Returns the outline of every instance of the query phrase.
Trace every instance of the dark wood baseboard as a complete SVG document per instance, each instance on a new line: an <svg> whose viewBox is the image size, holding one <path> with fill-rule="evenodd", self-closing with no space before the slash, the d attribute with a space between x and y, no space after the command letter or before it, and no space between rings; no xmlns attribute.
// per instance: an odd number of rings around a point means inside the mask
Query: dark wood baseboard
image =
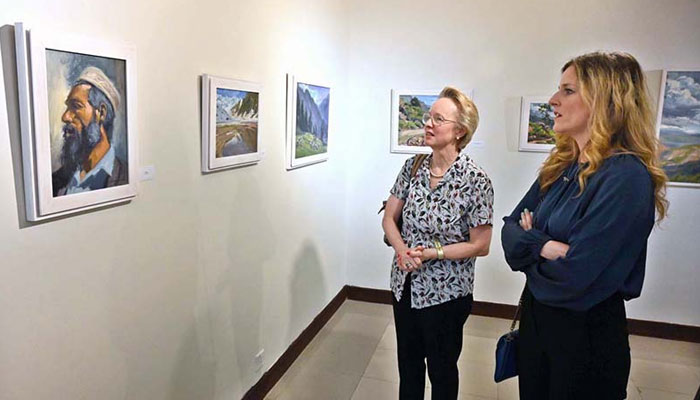
<svg viewBox="0 0 700 400"><path fill-rule="evenodd" d="M264 398L289 368L306 347L334 314L346 299L383 304L392 304L392 294L390 290L366 288L346 285L340 291L319 314L250 390L244 395L243 400L258 400ZM628 319L628 327L630 334L667 339L700 343L700 327L682 325L660 322ZM513 318L517 307L513 305L474 301L471 314L477 315L508 319Z"/></svg>
<svg viewBox="0 0 700 400"><path fill-rule="evenodd" d="M700 327L661 322L632 319L628 319L628 329L630 334L658 338L691 342L700 343ZM486 302L474 301L472 308L472 314L477 315L508 319L512 319L518 306L512 305ZM392 295L390 290L364 288L353 286L346 286L348 289L348 299L385 304L391 304L391 297Z"/></svg>
<svg viewBox="0 0 700 400"><path fill-rule="evenodd" d="M330 319L347 298L347 286L344 286L339 292L298 337L292 342L288 348L252 388L250 388L242 398L244 400L256 400L263 399L280 379L298 357L317 334Z"/></svg>
<svg viewBox="0 0 700 400"><path fill-rule="evenodd" d="M362 287L352 286L347 285L347 298L351 300L363 301L373 303L387 304L392 305L392 294L390 290L366 288Z"/></svg>

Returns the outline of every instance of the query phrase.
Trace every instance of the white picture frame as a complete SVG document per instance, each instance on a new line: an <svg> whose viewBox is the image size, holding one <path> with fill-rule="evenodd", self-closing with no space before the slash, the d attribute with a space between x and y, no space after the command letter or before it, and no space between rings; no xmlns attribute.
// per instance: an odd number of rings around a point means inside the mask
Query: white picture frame
<svg viewBox="0 0 700 400"><path fill-rule="evenodd" d="M669 178L668 185L672 186L694 188L700 188L700 162L685 157L683 153L694 154L693 148L700 148L700 91L696 88L700 87L700 69L679 69L663 69L660 89L656 122L656 133L662 148L660 155L660 163Z"/></svg>
<svg viewBox="0 0 700 400"><path fill-rule="evenodd" d="M332 119L331 94L331 86L316 79L308 80L287 73L286 139L286 169L290 170L326 161L329 156L330 140L332 136L331 123ZM299 90L306 94L301 101L301 109L298 103L298 96ZM308 127L314 132L303 131L301 126ZM308 117L303 120L299 118L300 112Z"/></svg>
<svg viewBox="0 0 700 400"><path fill-rule="evenodd" d="M423 124L421 120L423 113L428 112L433 102L438 99L441 89L391 89L391 116L390 139L390 153L405 154L429 154L433 151L431 148L420 143L410 143L414 141L422 142L424 137ZM415 112L407 114L402 111L401 102L411 102L412 100L418 104L413 106ZM468 89L463 91L469 98L473 100L473 89ZM418 113L422 115L414 115Z"/></svg>
<svg viewBox="0 0 700 400"><path fill-rule="evenodd" d="M539 117L545 117L532 108L544 105L551 111L551 106L548 105L549 97L545 96L526 96L521 98L520 126L519 137L519 151L526 152L550 152L554 146L553 128L553 114L549 114L551 121L543 121ZM537 125L538 133L542 128L543 134L537 135L531 132L531 123Z"/></svg>
<svg viewBox="0 0 700 400"><path fill-rule="evenodd" d="M202 172L206 173L226 169L252 165L257 163L262 159L263 153L261 149L260 105L262 85L258 83L225 78L204 74L201 81L202 119Z"/></svg>
<svg viewBox="0 0 700 400"><path fill-rule="evenodd" d="M109 43L67 34L45 33L37 29L28 29L20 22L15 27L20 118L26 214L28 221L38 221L101 207L130 201L137 193L138 152L137 117L136 50L128 45ZM110 149L115 149L117 164L123 165L121 176L126 173L126 180L95 189L90 188L78 193L55 194L52 179L57 158L56 149L63 138L61 131L62 108L71 84L65 91L57 90L56 75L68 79L62 74L64 69L55 67L66 60L73 67L93 66L90 60L96 60L105 65L118 65L118 73L107 77L115 90L119 101L114 109L115 119L109 133L117 136L110 138Z"/></svg>

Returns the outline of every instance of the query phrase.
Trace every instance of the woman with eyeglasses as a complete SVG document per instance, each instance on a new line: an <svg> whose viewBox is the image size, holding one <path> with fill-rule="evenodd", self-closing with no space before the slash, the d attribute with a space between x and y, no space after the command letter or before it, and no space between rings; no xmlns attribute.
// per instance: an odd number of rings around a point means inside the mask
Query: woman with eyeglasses
<svg viewBox="0 0 700 400"><path fill-rule="evenodd" d="M493 190L489 176L463 151L474 135L479 120L477 108L469 98L455 88L446 87L423 118L426 144L432 149L431 155L411 157L403 166L390 193L382 223L385 234L395 253L392 266L391 284L398 350L398 363L400 379L400 399L422 399L424 395L426 362L434 399L458 399L458 374L457 363L462 347L462 330L472 307L475 259L488 254L492 232ZM401 215L403 219L402 229L398 230L397 223Z"/></svg>
<svg viewBox="0 0 700 400"><path fill-rule="evenodd" d="M527 283L523 294L518 359L520 398L524 400L561 399L625 399L630 368L630 354L624 301L640 296L644 275L648 237L654 225L655 211L661 220L666 214L665 184L666 177L658 162L658 147L643 71L633 56L623 53L590 53L574 58L563 66L558 90L549 101L553 108L556 145L541 168L537 179L509 217L504 218L502 241L506 259L513 270L525 273Z"/></svg>

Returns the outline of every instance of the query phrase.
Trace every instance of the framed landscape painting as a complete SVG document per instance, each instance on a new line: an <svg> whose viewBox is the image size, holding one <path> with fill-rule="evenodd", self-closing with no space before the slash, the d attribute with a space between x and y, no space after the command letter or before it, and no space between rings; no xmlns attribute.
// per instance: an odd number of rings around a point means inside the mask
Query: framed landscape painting
<svg viewBox="0 0 700 400"><path fill-rule="evenodd" d="M315 81L297 79L294 75L288 74L287 79L287 119L286 124L287 170L293 169L308 165L326 161L328 156L330 109L330 86L321 84Z"/></svg>
<svg viewBox="0 0 700 400"><path fill-rule="evenodd" d="M202 78L202 172L208 172L257 163L261 159L260 140L259 105L261 85L254 83L211 76L204 74Z"/></svg>
<svg viewBox="0 0 700 400"><path fill-rule="evenodd" d="M669 179L669 184L676 186L700 187L700 70L668 70L663 73L659 105L659 114L657 118L657 129L661 146L661 165Z"/></svg>
<svg viewBox="0 0 700 400"><path fill-rule="evenodd" d="M20 23L15 26L15 43L17 62L26 216L29 221L36 221L127 201L136 196L137 144L135 121L137 111L136 102L136 69L135 52L131 47L68 35L42 33L36 30L28 30Z"/></svg>
<svg viewBox="0 0 700 400"><path fill-rule="evenodd" d="M439 97L440 89L423 90L395 89L392 90L391 113L390 150L391 153L413 154L428 154L432 151L424 142L425 135L424 126L422 119L423 115L429 111L432 105ZM473 98L473 89L463 91L469 98Z"/></svg>
<svg viewBox="0 0 700 400"><path fill-rule="evenodd" d="M554 147L555 141L555 134L553 130L554 120L554 115L551 107L548 102L549 98L544 96L539 97L522 97L521 102L521 116L519 142L519 150L531 152L548 152Z"/></svg>

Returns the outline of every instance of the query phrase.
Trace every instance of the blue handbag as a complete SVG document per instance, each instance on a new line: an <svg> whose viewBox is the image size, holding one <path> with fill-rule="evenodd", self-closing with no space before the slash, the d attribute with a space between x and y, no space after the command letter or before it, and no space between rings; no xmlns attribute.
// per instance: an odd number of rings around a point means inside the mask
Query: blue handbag
<svg viewBox="0 0 700 400"><path fill-rule="evenodd" d="M500 382L504 380L518 375L517 359L519 336L519 330L515 328L522 305L523 294L521 297L513 320L509 332L501 336L498 341L495 354L496 362L494 377L495 382Z"/></svg>

